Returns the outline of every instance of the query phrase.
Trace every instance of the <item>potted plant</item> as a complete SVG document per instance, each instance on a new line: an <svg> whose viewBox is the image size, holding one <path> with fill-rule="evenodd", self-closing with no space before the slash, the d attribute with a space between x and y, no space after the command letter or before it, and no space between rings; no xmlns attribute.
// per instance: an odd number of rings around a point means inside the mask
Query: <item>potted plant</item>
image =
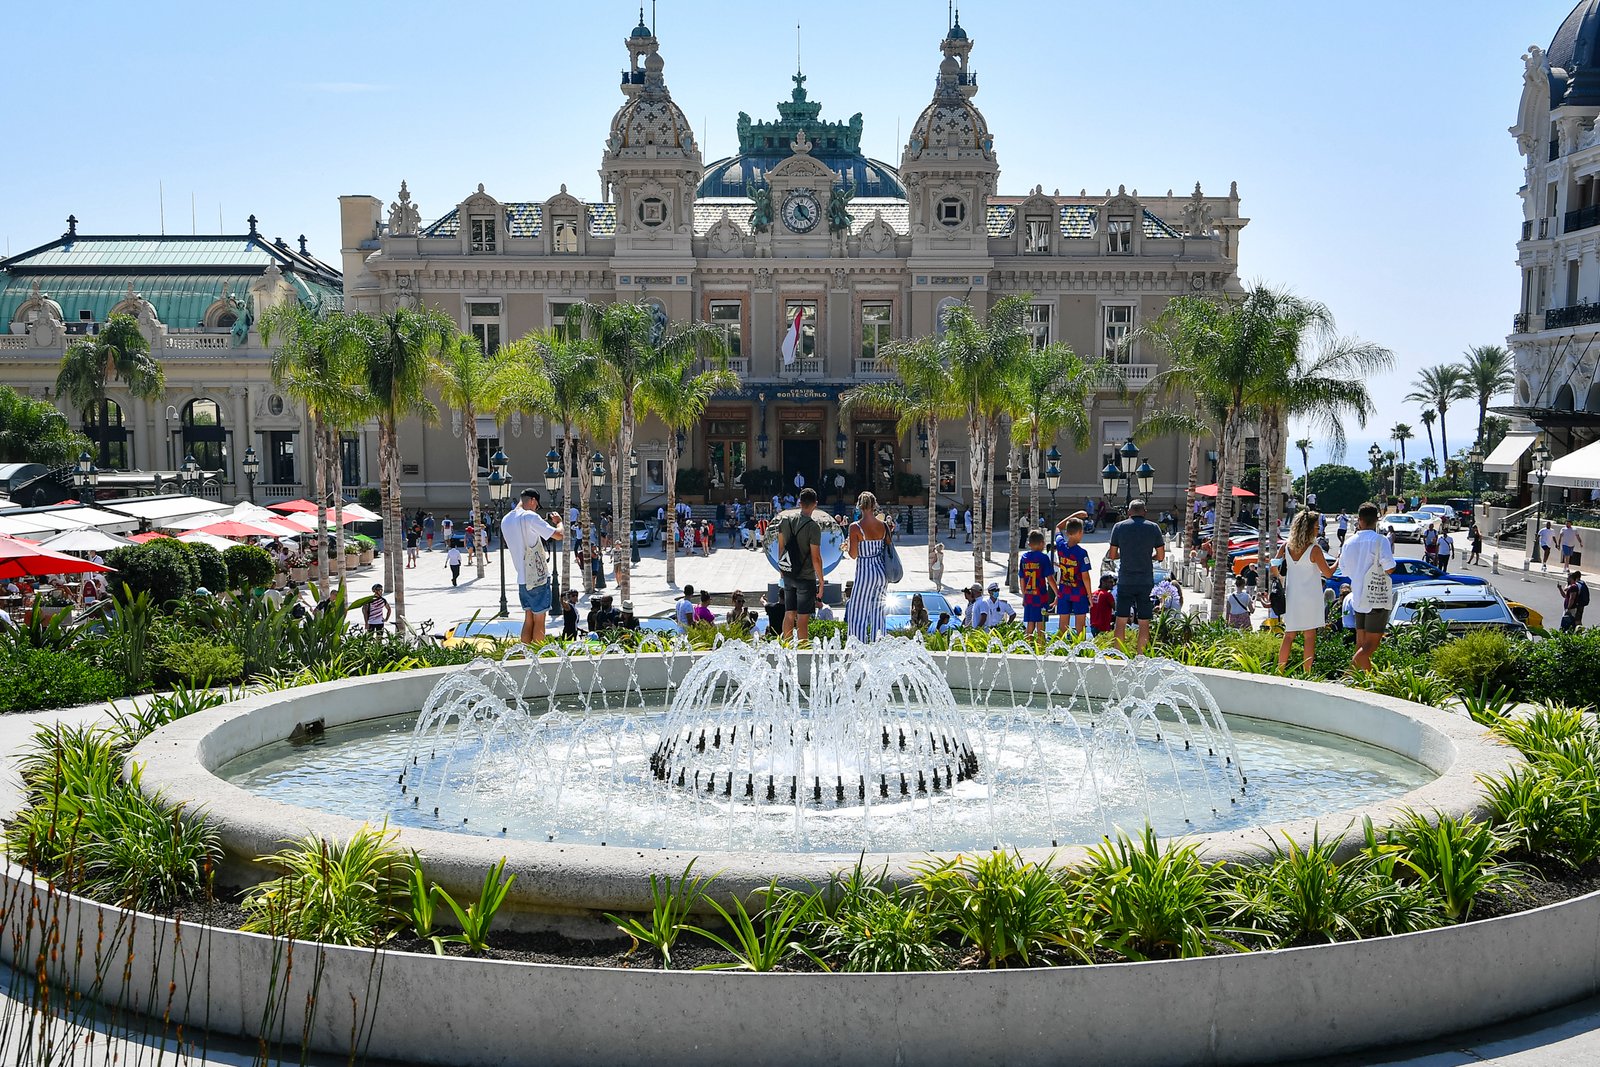
<svg viewBox="0 0 1600 1067"><path fill-rule="evenodd" d="M42 590L37 594L33 608L35 617L40 623L47 623L56 616L65 612L69 621L72 607L71 601L58 592L52 589Z"/></svg>
<svg viewBox="0 0 1600 1067"><path fill-rule="evenodd" d="M374 561L376 544L373 540L363 535L356 535L351 540L359 550L359 565L364 566L370 565ZM347 552L349 547L347 543Z"/></svg>
<svg viewBox="0 0 1600 1067"><path fill-rule="evenodd" d="M304 553L297 553L290 556L288 562L288 576L291 581L302 584L310 580L310 561Z"/></svg>
<svg viewBox="0 0 1600 1067"><path fill-rule="evenodd" d="M344 566L347 571L370 562L370 558L363 560L361 546L352 538L346 542L344 549Z"/></svg>

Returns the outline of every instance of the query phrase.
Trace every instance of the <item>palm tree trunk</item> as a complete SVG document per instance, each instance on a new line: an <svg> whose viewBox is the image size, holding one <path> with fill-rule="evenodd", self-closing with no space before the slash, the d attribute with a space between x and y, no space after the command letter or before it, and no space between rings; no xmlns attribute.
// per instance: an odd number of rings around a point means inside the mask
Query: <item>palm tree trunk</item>
<svg viewBox="0 0 1600 1067"><path fill-rule="evenodd" d="M392 544L394 536L398 534L402 521L400 481L400 469L395 427L391 425L380 425L380 447L383 457L380 463L384 471L384 484L388 494L384 509L385 517L385 544ZM393 565L391 560L390 572L393 576L392 602L397 633L403 633L405 620L404 581L403 570Z"/></svg>
<svg viewBox="0 0 1600 1067"><path fill-rule="evenodd" d="M1189 443L1189 458L1185 498L1186 518L1184 529L1188 532L1188 539L1182 547L1184 558L1188 559L1190 548L1194 543L1199 524L1199 516L1196 510L1198 496L1197 491L1201 453L1199 435L1191 435Z"/></svg>
<svg viewBox="0 0 1600 1067"><path fill-rule="evenodd" d="M617 550L616 574L620 600L631 600L631 577L630 554L621 550L617 534L625 532L626 537L631 538L631 473L628 467L628 460L633 448L635 412L633 395L628 389L622 397L621 432L616 451L616 476L612 483L618 487L618 503L614 505L613 530L613 543ZM629 515L622 515L625 508Z"/></svg>
<svg viewBox="0 0 1600 1067"><path fill-rule="evenodd" d="M326 439L324 425L320 416L314 414L311 421L310 438L311 450L310 463L313 485L313 497L317 505L317 523L315 529L315 561L316 579L322 594L327 593L328 571L325 547L327 530L327 470L325 452Z"/></svg>
<svg viewBox="0 0 1600 1067"><path fill-rule="evenodd" d="M1221 473L1216 501L1216 518L1213 535L1213 559L1211 579L1211 617L1215 620L1224 619L1224 605L1231 568L1227 548L1233 522L1235 503L1231 488L1234 483L1234 468L1242 456L1243 419L1237 410L1231 410L1225 418L1223 435L1220 444L1219 469Z"/></svg>
<svg viewBox="0 0 1600 1067"><path fill-rule="evenodd" d="M1000 436L998 418L994 418L988 425L985 438L986 444L985 500L983 530L983 563L992 562L994 533L993 521L995 509L995 458Z"/></svg>
<svg viewBox="0 0 1600 1067"><path fill-rule="evenodd" d="M1261 479L1262 499L1261 535L1259 541L1258 560L1264 563L1275 556L1278 543L1278 532L1279 500L1277 471L1281 465L1277 460L1278 443L1283 436L1279 415L1274 411L1263 415L1261 422L1262 439L1261 443L1265 461ZM1219 484L1219 496L1223 490Z"/></svg>
<svg viewBox="0 0 1600 1067"><path fill-rule="evenodd" d="M667 533L665 546L666 570L666 581L669 586L676 586L676 575L675 566L677 531L676 505L677 501L676 492L678 452L674 428L669 426L666 435L667 463L666 476L667 500Z"/></svg>
<svg viewBox="0 0 1600 1067"><path fill-rule="evenodd" d="M934 563L939 521L938 492L938 483L937 478L939 459L938 424L936 420L932 420L932 424L929 428L929 467L927 513L927 533L928 563L930 571Z"/></svg>
<svg viewBox="0 0 1600 1067"><path fill-rule="evenodd" d="M1008 482L1008 492L1007 523L1009 534L1009 547L1007 565L1007 586L1014 594L1019 592L1017 582L1017 571L1021 547L1019 529L1019 487ZM1008 445L1008 472L1018 467L1018 447L1013 437Z"/></svg>
<svg viewBox="0 0 1600 1067"><path fill-rule="evenodd" d="M983 419L974 411L968 418L972 496L971 510L976 513L974 524L976 536L973 548L974 582L981 585L984 577L983 556L981 549L982 507L984 500L982 493L984 470Z"/></svg>
<svg viewBox="0 0 1600 1067"><path fill-rule="evenodd" d="M467 464L469 487L469 507L475 528L483 521L479 491L477 452L476 414L474 408L469 405L462 412L465 431L463 435ZM485 575L485 560L478 551L475 542L467 545L467 549L477 561L476 568L478 580L482 580Z"/></svg>
<svg viewBox="0 0 1600 1067"><path fill-rule="evenodd" d="M563 474L562 497L569 511L573 503L572 452L572 437L573 429L569 415L564 412L562 422L563 436L562 449L565 453L561 466ZM562 556L562 588L565 590L573 588L571 581L571 566L574 547L572 530L568 529L559 545Z"/></svg>
<svg viewBox="0 0 1600 1067"><path fill-rule="evenodd" d="M579 453L579 525L588 533L591 529L591 517L589 503L593 487L593 480L589 463L584 459L591 450L589 441L585 438L580 444ZM593 594L594 588L591 567L583 566L581 576L586 594ZM576 551L577 544L572 544L572 551Z"/></svg>
<svg viewBox="0 0 1600 1067"><path fill-rule="evenodd" d="M1039 451L1042 442L1036 425L1030 435L1028 465L1030 478L1029 504L1027 513L1033 526L1045 527L1047 523L1041 522L1040 501L1040 490Z"/></svg>

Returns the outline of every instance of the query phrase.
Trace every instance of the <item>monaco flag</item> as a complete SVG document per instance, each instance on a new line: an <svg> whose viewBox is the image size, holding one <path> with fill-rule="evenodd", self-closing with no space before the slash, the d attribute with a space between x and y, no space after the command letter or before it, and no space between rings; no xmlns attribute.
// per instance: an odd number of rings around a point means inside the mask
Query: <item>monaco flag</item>
<svg viewBox="0 0 1600 1067"><path fill-rule="evenodd" d="M801 325L803 310L796 308L790 328L787 332L782 344L783 364L787 366L795 362L799 348L801 335Z"/></svg>

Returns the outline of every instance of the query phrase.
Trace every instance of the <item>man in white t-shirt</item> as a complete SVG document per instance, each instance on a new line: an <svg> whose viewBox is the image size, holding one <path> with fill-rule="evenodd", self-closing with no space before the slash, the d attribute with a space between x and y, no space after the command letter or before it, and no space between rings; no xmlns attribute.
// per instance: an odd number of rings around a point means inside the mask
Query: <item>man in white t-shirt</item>
<svg viewBox="0 0 1600 1067"><path fill-rule="evenodd" d="M563 540L564 530L560 515L552 511L553 524L539 513L540 494L530 487L522 492L517 507L507 512L501 523L502 543L514 562L520 603L525 615L521 638L524 644L531 645L544 640L546 616L553 604L553 568L544 542Z"/></svg>
<svg viewBox="0 0 1600 1067"><path fill-rule="evenodd" d="M682 595L675 605L675 620L677 624L683 631L687 632L692 621L695 604L695 587L691 584L685 584Z"/></svg>
<svg viewBox="0 0 1600 1067"><path fill-rule="evenodd" d="M453 522L449 517L445 517L440 524L444 544L447 549L452 545Z"/></svg>
<svg viewBox="0 0 1600 1067"><path fill-rule="evenodd" d="M965 629L986 629L990 626L991 608L990 602L984 595L980 586L972 585L965 592L968 607L964 625Z"/></svg>
<svg viewBox="0 0 1600 1067"><path fill-rule="evenodd" d="M1001 586L997 583L991 583L988 588L988 618L986 624L988 628L996 627L1016 619L1016 611L1008 602L1003 599Z"/></svg>
<svg viewBox="0 0 1600 1067"><path fill-rule="evenodd" d="M1447 571L1450 563L1454 548L1453 537L1446 531L1440 535L1436 548L1436 564L1442 570Z"/></svg>
<svg viewBox="0 0 1600 1067"><path fill-rule="evenodd" d="M965 510L963 519L965 532L966 544L972 544L973 521L971 508L970 507Z"/></svg>
<svg viewBox="0 0 1600 1067"><path fill-rule="evenodd" d="M1581 553L1583 543L1581 535L1569 518L1558 534L1561 559L1564 567L1571 567L1573 554Z"/></svg>
<svg viewBox="0 0 1600 1067"><path fill-rule="evenodd" d="M960 510L958 506L953 504L950 508L948 513L949 527L949 533L947 539L953 541L956 535L960 518Z"/></svg>
<svg viewBox="0 0 1600 1067"><path fill-rule="evenodd" d="M1556 541L1556 536L1551 524L1548 520L1538 534L1538 544L1540 552L1540 564L1547 566L1549 554Z"/></svg>
<svg viewBox="0 0 1600 1067"><path fill-rule="evenodd" d="M1337 573L1349 581L1355 596L1356 652L1352 660L1352 667L1358 674L1372 670L1371 657L1378 647L1388 624L1392 603L1372 604L1367 596L1366 582L1371 568L1376 566L1389 573L1395 568L1395 561L1390 540L1376 532L1378 510L1376 504L1364 503L1357 511L1357 532L1347 543L1338 560Z"/></svg>

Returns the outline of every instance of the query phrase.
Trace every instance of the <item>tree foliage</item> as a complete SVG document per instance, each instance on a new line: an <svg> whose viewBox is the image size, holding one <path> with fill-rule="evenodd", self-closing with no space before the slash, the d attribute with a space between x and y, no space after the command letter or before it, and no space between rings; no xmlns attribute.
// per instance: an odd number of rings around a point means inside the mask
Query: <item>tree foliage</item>
<svg viewBox="0 0 1600 1067"><path fill-rule="evenodd" d="M49 402L26 397L9 386L0 385L0 463L39 463L53 468L70 465L90 444L89 438L72 428L63 414Z"/></svg>

